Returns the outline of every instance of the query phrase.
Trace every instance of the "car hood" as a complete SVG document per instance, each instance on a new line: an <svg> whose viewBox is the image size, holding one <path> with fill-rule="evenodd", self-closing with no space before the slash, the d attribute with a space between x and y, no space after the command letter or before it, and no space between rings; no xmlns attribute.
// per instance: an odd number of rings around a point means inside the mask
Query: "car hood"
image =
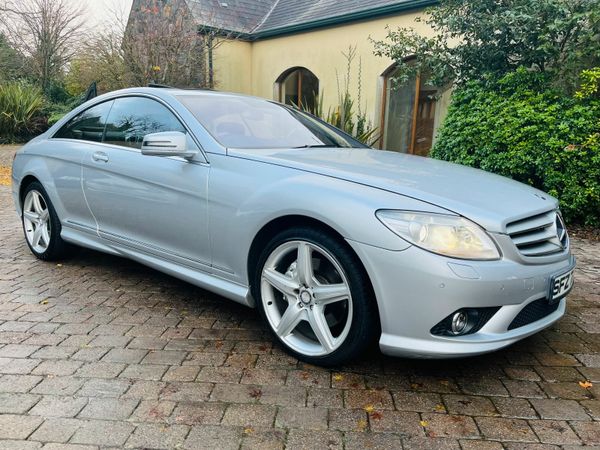
<svg viewBox="0 0 600 450"><path fill-rule="evenodd" d="M492 232L504 232L507 223L550 210L559 206L557 200L546 193L510 179L480 170L433 159L387 151L366 149L313 148L280 150L230 149L229 155L297 169L354 182L417 199L448 210L466 217Z"/></svg>

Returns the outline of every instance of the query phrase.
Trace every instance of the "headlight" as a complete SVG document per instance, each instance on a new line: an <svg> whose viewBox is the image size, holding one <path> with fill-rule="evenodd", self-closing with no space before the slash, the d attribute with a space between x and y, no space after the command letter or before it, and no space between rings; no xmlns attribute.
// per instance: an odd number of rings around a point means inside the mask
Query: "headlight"
<svg viewBox="0 0 600 450"><path fill-rule="evenodd" d="M375 214L383 224L396 234L417 246L437 254L456 258L476 260L493 260L501 258L499 252L493 241L482 228L467 219L457 216L407 211L387 210L380 210Z"/></svg>

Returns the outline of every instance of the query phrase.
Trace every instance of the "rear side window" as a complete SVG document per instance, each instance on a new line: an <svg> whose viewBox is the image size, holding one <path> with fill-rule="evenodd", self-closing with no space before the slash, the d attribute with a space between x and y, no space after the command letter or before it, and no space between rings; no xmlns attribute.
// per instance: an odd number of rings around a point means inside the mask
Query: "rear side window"
<svg viewBox="0 0 600 450"><path fill-rule="evenodd" d="M107 118L113 102L109 101L97 105L82 112L77 115L65 124L54 136L54 138L62 138L84 140L96 142L101 142Z"/></svg>
<svg viewBox="0 0 600 450"><path fill-rule="evenodd" d="M158 102L151 99L140 97L123 97L115 100L106 123L104 142L108 144L130 147L140 149L145 135L152 133L171 131L178 131L186 133L186 129L171 111Z"/></svg>

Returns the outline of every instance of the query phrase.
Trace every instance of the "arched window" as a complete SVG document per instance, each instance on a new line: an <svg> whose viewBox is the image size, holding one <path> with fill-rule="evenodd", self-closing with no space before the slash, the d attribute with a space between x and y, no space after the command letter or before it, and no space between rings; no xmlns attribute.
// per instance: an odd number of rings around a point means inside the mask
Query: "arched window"
<svg viewBox="0 0 600 450"><path fill-rule="evenodd" d="M382 104L382 137L381 148L396 151L424 156L428 155L434 139L437 100L440 89L428 83L428 78L424 74L416 76L401 85L393 79L398 69L391 67L384 75L384 84Z"/></svg>
<svg viewBox="0 0 600 450"><path fill-rule="evenodd" d="M310 70L300 67L296 67L286 71L276 80L279 88L279 101L283 103L296 106L306 110L312 111L315 109L317 97L319 92L319 80Z"/></svg>

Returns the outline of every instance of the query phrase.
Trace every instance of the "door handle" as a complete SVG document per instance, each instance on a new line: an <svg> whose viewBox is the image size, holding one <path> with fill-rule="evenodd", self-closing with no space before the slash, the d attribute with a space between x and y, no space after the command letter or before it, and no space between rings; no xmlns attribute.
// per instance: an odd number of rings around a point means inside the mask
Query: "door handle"
<svg viewBox="0 0 600 450"><path fill-rule="evenodd" d="M92 155L92 159L97 162L108 162L109 160L109 158L107 154L103 152L94 152Z"/></svg>

